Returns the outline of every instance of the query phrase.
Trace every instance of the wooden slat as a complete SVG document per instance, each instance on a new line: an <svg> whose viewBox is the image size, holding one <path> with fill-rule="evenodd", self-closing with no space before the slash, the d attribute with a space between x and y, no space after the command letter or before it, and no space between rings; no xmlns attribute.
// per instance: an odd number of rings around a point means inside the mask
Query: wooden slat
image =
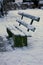
<svg viewBox="0 0 43 65"><path fill-rule="evenodd" d="M18 14L22 16L23 19L23 16L29 18L38 22L39 22L40 18L41 17L37 17L32 15L27 14L23 12L18 12Z"/></svg>
<svg viewBox="0 0 43 65"><path fill-rule="evenodd" d="M28 30L30 30L34 32L36 28L33 26L24 22L24 21L17 19L16 21L21 25L25 26Z"/></svg>
<svg viewBox="0 0 43 65"><path fill-rule="evenodd" d="M12 27L7 27L8 30L13 34L17 36L24 36L26 35L22 32L21 32L14 27L10 26Z"/></svg>
<svg viewBox="0 0 43 65"><path fill-rule="evenodd" d="M13 25L15 28L25 34L25 36L29 37L33 37L32 36L27 34L24 30L17 26Z"/></svg>

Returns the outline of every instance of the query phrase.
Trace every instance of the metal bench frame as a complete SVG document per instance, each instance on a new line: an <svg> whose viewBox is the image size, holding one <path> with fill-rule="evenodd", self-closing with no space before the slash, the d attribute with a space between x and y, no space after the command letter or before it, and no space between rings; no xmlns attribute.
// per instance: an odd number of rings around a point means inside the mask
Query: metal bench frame
<svg viewBox="0 0 43 65"><path fill-rule="evenodd" d="M13 25L13 28L12 25L10 29L10 27L11 26L7 27L7 32L10 38L11 37L12 37L14 41L14 46L17 47L21 47L29 45L27 43L27 37L28 37L25 33L24 31L17 27L18 26ZM41 17L37 17L27 14L23 13L25 12L20 13L22 12L17 13L22 16L21 19L22 20L16 19L16 22L18 22L20 27L20 25L22 25L26 27L28 31L30 30L34 32L36 28L32 26L34 20L38 22L39 22L40 18ZM30 23L31 24L28 24L23 21L22 22L23 17L26 17L32 19ZM17 31L17 30L21 32L19 34ZM16 33L15 34L15 32L16 32ZM21 34L22 33L24 34Z"/></svg>

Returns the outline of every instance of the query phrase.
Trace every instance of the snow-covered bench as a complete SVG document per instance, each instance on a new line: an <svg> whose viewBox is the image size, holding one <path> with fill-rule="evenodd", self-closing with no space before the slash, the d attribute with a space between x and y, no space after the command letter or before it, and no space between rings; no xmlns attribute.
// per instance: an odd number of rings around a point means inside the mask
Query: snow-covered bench
<svg viewBox="0 0 43 65"><path fill-rule="evenodd" d="M32 19L30 24L32 25L32 24L34 20L38 22L39 22L40 18L41 17L32 16L34 15L27 14L23 12L18 12L18 14L22 16L21 18L22 20L24 16L25 17Z"/></svg>
<svg viewBox="0 0 43 65"><path fill-rule="evenodd" d="M7 32L10 38L11 37L12 37L14 41L14 46L18 47L27 46L27 38L28 36L25 31L21 30L19 26L15 25L17 26L14 25L12 26L8 26L7 28ZM30 22L32 23L28 24L24 21L20 20L20 19L16 19L16 23L17 22L20 24L18 25L22 25L27 28L28 32L30 30L34 32L36 28L32 25L32 24L34 20L39 22L40 18L41 17L36 17L31 15L19 12L18 14L22 16L22 18L21 19L23 19L23 15L24 16L33 20ZM18 29L18 27L19 27L19 28Z"/></svg>

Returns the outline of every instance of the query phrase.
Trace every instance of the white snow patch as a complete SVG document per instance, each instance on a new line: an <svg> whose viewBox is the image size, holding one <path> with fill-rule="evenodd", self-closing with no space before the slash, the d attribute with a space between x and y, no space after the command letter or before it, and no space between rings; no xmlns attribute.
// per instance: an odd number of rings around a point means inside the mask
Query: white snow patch
<svg viewBox="0 0 43 65"><path fill-rule="evenodd" d="M43 65L43 10L37 9L32 10L34 9L32 9L28 9L30 10L21 10L22 12L26 12L32 15L35 15L40 17L40 22L35 22L34 20L33 26L37 27L36 28L36 31L34 33L30 31L29 32L25 32L32 35L32 37L28 37L28 47L19 48L15 48L15 50L14 51L6 52L0 52L0 65ZM14 17L16 16L20 18L20 17L17 13L19 12L17 11L10 11L7 17L1 18L0 19L0 35L3 36L1 35L6 35L7 34L6 29L6 25L10 25L8 24L12 25L15 24L13 25L17 25L19 24L15 22L15 18ZM26 20L26 22L30 22L30 21L28 18L27 21L25 17L23 20ZM27 30L22 27L24 26L19 26L25 31Z"/></svg>

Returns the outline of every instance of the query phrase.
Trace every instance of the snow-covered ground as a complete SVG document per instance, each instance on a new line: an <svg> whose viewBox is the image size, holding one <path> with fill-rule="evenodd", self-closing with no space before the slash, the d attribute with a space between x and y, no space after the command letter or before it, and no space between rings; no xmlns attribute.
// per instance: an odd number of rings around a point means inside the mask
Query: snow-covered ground
<svg viewBox="0 0 43 65"><path fill-rule="evenodd" d="M26 34L31 35L33 36L31 37L26 38L29 40L27 40L28 42L28 47L19 48L15 48L15 50L7 52L0 52L0 65L43 65L43 10L37 9L26 9L28 10L24 10L10 11L9 13L6 17L2 18L0 18L0 36L2 36L7 35L6 28L6 26L10 25L10 26L14 25L18 25L18 24L15 20L16 17L19 18L21 17L17 14L19 12L17 11L22 11L28 13L32 15L39 16L40 17L40 21L38 22L34 21L33 26L37 27L36 28L36 31L34 32L28 31L30 32L26 32L26 29L22 26L19 27L22 28L25 32ZM24 20L28 23L30 23L30 19L25 18L22 20Z"/></svg>

